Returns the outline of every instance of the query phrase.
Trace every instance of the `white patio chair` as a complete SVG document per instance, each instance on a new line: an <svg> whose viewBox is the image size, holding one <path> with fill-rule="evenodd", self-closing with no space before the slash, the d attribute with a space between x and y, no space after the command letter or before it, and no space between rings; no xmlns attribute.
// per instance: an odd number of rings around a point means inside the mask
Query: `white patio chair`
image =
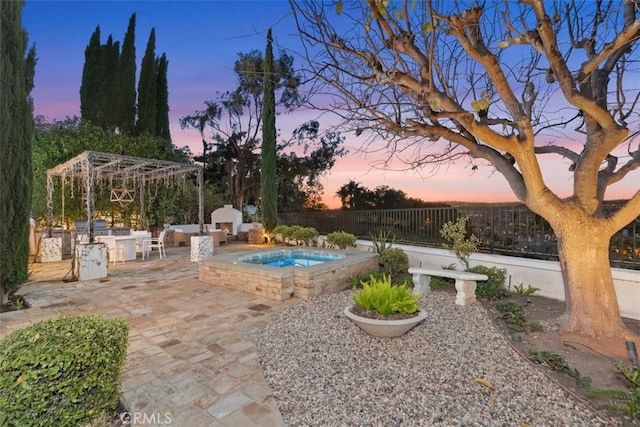
<svg viewBox="0 0 640 427"><path fill-rule="evenodd" d="M147 238L143 239L142 243L143 247L142 254L142 259L145 259L145 253L147 257L150 257L150 252L154 249L152 248L157 248L159 253L160 259L166 257L164 240L165 238L166 230L162 230L157 238Z"/></svg>

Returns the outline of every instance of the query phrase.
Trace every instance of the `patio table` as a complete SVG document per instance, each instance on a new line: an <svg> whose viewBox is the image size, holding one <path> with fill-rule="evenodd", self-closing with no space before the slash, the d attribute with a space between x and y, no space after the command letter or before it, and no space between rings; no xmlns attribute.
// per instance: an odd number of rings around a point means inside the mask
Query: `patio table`
<svg viewBox="0 0 640 427"><path fill-rule="evenodd" d="M100 236L96 237L96 240L107 245L109 256L109 260L113 261L115 256L115 261L122 261L120 262L136 260L136 236L127 235L123 236Z"/></svg>

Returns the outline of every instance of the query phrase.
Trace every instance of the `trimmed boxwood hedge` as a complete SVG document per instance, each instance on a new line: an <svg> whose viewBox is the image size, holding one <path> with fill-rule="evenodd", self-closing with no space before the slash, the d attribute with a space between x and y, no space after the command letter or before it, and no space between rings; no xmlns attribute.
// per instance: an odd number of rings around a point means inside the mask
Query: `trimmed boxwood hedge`
<svg viewBox="0 0 640 427"><path fill-rule="evenodd" d="M14 332L0 341L0 425L17 426L73 426L88 422L117 407L120 394L120 376L125 359L128 340L128 326L123 319L108 319L97 316L61 316L51 320L44 321Z"/></svg>

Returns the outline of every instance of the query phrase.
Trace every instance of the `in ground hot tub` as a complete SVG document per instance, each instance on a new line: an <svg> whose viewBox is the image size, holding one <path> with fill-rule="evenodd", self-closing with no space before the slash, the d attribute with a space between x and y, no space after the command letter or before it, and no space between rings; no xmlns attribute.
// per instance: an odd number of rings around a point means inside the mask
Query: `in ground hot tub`
<svg viewBox="0 0 640 427"><path fill-rule="evenodd" d="M350 279L358 275L365 274L378 269L378 257L375 253L353 250L338 250L302 247L267 250L253 250L235 254L219 255L199 261L199 278L202 282L247 292L274 300L283 300L294 296L305 299L315 295L347 289Z"/></svg>
<svg viewBox="0 0 640 427"><path fill-rule="evenodd" d="M316 251L277 251L264 254L243 257L239 258L241 262L247 262L267 266L280 268L293 266L298 267L308 267L324 263L343 259L345 255L340 255L320 253Z"/></svg>

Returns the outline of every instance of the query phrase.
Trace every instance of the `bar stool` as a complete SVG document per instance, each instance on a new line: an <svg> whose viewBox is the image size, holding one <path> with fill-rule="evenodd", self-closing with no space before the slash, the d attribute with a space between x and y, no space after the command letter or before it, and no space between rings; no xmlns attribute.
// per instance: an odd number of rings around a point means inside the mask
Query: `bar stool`
<svg viewBox="0 0 640 427"><path fill-rule="evenodd" d="M117 262L119 255L121 258L121 262L123 263L125 262L124 255L124 245L119 243L116 239L114 242L114 248L113 265L115 266Z"/></svg>

